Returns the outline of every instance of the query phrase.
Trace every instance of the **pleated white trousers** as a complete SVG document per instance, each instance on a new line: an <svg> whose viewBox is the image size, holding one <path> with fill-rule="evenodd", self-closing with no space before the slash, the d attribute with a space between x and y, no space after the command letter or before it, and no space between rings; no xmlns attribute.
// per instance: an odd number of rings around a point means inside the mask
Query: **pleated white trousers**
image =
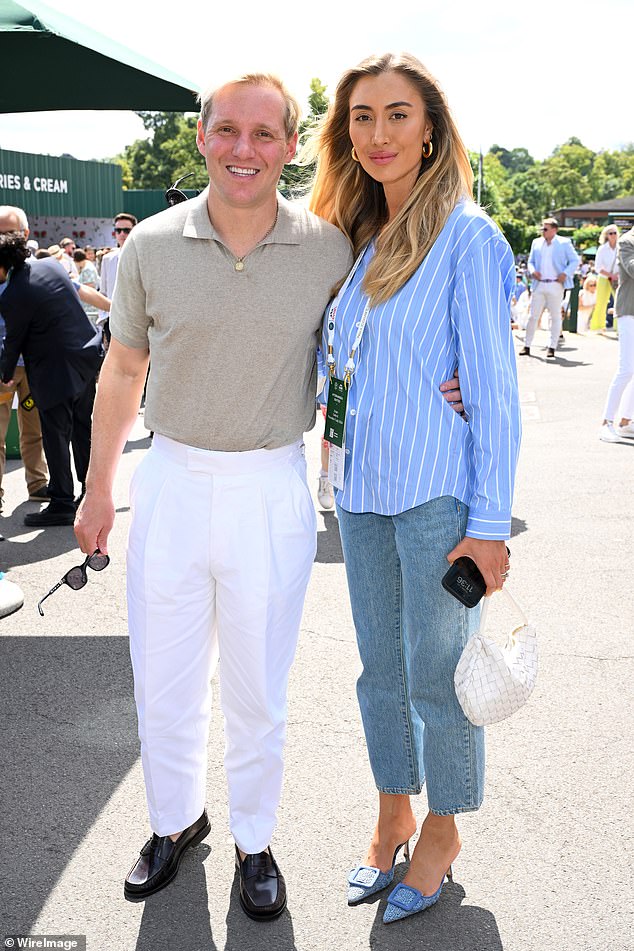
<svg viewBox="0 0 634 951"><path fill-rule="evenodd" d="M130 642L143 768L152 830L162 836L182 831L202 814L206 798L207 749L211 702L211 677L220 658L220 697L225 723L225 765L228 785L231 830L239 848L248 853L262 852L272 838L282 786L288 673L294 657L305 594L316 549L316 516L307 486L305 462L300 444L279 449L232 453L199 450L155 434L153 446L135 472L131 486L132 521L129 539L127 571Z"/></svg>

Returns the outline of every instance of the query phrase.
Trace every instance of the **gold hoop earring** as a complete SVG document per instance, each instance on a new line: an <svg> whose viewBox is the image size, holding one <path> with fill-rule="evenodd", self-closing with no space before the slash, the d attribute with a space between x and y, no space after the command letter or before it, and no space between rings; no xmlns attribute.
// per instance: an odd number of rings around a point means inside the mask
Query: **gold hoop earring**
<svg viewBox="0 0 634 951"><path fill-rule="evenodd" d="M422 157L426 159L430 158L433 152L433 144L431 138L427 143L423 142ZM427 151L426 147L427 145Z"/></svg>
<svg viewBox="0 0 634 951"><path fill-rule="evenodd" d="M355 147L353 146L351 150L351 156L353 160L354 161L358 163L359 161L356 151Z"/></svg>

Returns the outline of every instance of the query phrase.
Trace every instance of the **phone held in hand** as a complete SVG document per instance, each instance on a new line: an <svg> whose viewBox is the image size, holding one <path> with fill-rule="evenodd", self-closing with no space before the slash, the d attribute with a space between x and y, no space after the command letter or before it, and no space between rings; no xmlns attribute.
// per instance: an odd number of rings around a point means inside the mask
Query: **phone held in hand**
<svg viewBox="0 0 634 951"><path fill-rule="evenodd" d="M486 593L486 584L482 575L475 562L469 556L462 556L453 563L441 580L442 586L468 608L474 608ZM510 558L510 550L507 545L507 557Z"/></svg>
<svg viewBox="0 0 634 951"><path fill-rule="evenodd" d="M451 565L441 581L443 587L469 609L477 605L486 592L486 585L484 579L475 562L467 556L462 556Z"/></svg>

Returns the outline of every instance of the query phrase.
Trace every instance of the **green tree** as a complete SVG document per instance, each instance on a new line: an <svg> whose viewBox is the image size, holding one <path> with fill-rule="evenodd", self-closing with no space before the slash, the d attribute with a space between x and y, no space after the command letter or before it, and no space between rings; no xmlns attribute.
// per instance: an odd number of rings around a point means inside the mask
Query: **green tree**
<svg viewBox="0 0 634 951"><path fill-rule="evenodd" d="M315 163L301 164L301 155L297 159L283 168L279 188L287 197L299 196L305 194L310 186L315 170ZM310 83L311 92L308 98L309 112L305 119L300 122L299 129L299 150L301 154L301 144L306 137L315 127L322 115L326 113L329 103L326 93L327 87L317 78L313 78Z"/></svg>
<svg viewBox="0 0 634 951"><path fill-rule="evenodd" d="M177 179L190 172L195 176L186 183L188 188L203 188L208 181L203 158L195 149L196 117L172 112L138 112L146 130L152 134L149 139L138 139L112 160L121 165L124 188L165 189Z"/></svg>
<svg viewBox="0 0 634 951"><path fill-rule="evenodd" d="M509 173L514 174L527 171L533 165L535 161L526 148L515 148L509 151L505 148L498 145L492 145L488 153L496 156Z"/></svg>

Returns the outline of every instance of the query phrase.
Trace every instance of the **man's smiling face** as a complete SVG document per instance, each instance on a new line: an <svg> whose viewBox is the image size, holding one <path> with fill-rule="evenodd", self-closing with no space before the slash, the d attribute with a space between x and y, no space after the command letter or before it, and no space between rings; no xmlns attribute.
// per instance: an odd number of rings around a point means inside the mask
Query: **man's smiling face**
<svg viewBox="0 0 634 951"><path fill-rule="evenodd" d="M211 195L234 208L256 208L272 200L284 165L293 158L296 148L297 134L287 140L284 121L285 105L281 92L271 86L252 86L244 84L229 84L214 94L212 111L206 129L198 122L197 147L205 159L210 181Z"/></svg>

